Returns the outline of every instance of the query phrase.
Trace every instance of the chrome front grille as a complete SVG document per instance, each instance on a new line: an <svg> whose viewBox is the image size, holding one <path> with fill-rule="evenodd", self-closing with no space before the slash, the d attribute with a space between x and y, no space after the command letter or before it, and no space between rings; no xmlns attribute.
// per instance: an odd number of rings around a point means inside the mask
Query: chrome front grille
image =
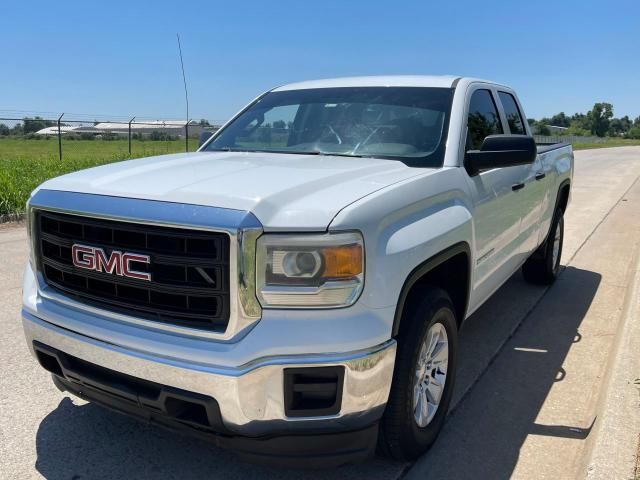
<svg viewBox="0 0 640 480"><path fill-rule="evenodd" d="M40 270L47 285L67 296L103 309L165 323L216 331L225 331L230 317L230 236L226 233L150 225L37 210L35 222L36 247ZM73 264L71 248L75 243L102 249L108 255L115 251L125 251L150 256L150 264L136 264L136 270L151 274L151 281L128 278L119 275L79 268Z"/></svg>

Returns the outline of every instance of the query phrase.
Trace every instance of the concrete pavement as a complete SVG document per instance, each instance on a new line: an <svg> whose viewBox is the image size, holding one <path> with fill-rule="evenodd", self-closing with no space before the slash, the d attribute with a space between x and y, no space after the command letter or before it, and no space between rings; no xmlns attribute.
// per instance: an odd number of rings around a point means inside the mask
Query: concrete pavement
<svg viewBox="0 0 640 480"><path fill-rule="evenodd" d="M461 357L452 415L435 447L414 466L380 459L362 465L322 472L305 472L270 469L242 463L232 455L197 440L181 437L61 395L52 385L47 374L30 359L23 339L19 319L21 269L27 257L26 235L22 227L0 227L0 322L4 329L0 341L0 409L0 478L15 478L223 478L412 478L581 478L585 473L602 432L598 420L607 373L616 352L616 336L629 302L627 292L635 271L640 233L640 186L632 186L640 174L640 148L629 147L577 152L572 203L567 214L563 262L568 266L551 290L526 284L518 273L469 320L459 336Z"/></svg>
<svg viewBox="0 0 640 480"><path fill-rule="evenodd" d="M640 401L640 330L640 290L640 265L636 263L633 283L627 291L626 306L616 338L615 355L611 357L605 378L607 384L603 390L597 410L599 416L594 433L590 436L585 458L588 458L587 471L587 479L614 478L640 478L640 465L638 461L638 435L640 431L640 416L638 412ZM635 470L635 476L628 475Z"/></svg>

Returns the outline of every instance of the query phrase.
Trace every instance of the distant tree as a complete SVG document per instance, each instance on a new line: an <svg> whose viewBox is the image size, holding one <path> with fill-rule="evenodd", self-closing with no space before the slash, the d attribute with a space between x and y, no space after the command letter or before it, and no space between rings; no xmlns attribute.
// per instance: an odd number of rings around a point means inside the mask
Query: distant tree
<svg viewBox="0 0 640 480"><path fill-rule="evenodd" d="M203 127L207 127L211 126L208 120L203 118L199 121L199 125Z"/></svg>
<svg viewBox="0 0 640 480"><path fill-rule="evenodd" d="M631 129L633 125L633 121L627 116L626 115L620 119L621 122L623 126L624 131L627 132Z"/></svg>
<svg viewBox="0 0 640 480"><path fill-rule="evenodd" d="M605 102L599 102L594 104L592 110L588 112L587 116L589 123L591 133L600 137L604 137L608 131L610 126L610 120L613 116L613 105Z"/></svg>
<svg viewBox="0 0 640 480"><path fill-rule="evenodd" d="M118 139L118 135L116 133L112 132L105 132L101 134L101 139L107 141L111 141L116 140Z"/></svg>
<svg viewBox="0 0 640 480"><path fill-rule="evenodd" d="M565 127L569 127L570 122L570 118L566 116L565 112L561 112L551 117L550 121L550 125L554 126Z"/></svg>
<svg viewBox="0 0 640 480"><path fill-rule="evenodd" d="M277 120L273 122L273 128L278 129L285 129L287 125L285 121L283 120Z"/></svg>
<svg viewBox="0 0 640 480"><path fill-rule="evenodd" d="M32 132L36 132L44 128L51 126L56 125L56 122L52 121L45 120L38 116L33 117L35 118L23 117L23 134L27 134Z"/></svg>
<svg viewBox="0 0 640 480"><path fill-rule="evenodd" d="M549 128L546 124L539 122L538 122L536 126L537 128L537 133L540 135L548 136L552 134Z"/></svg>
<svg viewBox="0 0 640 480"><path fill-rule="evenodd" d="M551 133L548 127L543 121L548 121L548 119L536 120L529 117L527 120L531 130L534 134L543 135L550 135Z"/></svg>
<svg viewBox="0 0 640 480"><path fill-rule="evenodd" d="M162 131L155 130L151 132L149 136L150 140L157 141L161 141L170 140L171 136L167 133Z"/></svg>
<svg viewBox="0 0 640 480"><path fill-rule="evenodd" d="M586 115L582 113L576 113L570 117L570 123L573 123L583 121L586 117Z"/></svg>
<svg viewBox="0 0 640 480"><path fill-rule="evenodd" d="M582 129L586 130L590 132L590 123L587 115L580 113L575 113L571 118L569 127L575 129Z"/></svg>
<svg viewBox="0 0 640 480"><path fill-rule="evenodd" d="M611 119L608 134L612 136L622 136L626 134L630 130L633 125L631 121L628 116L625 116L621 118L615 118Z"/></svg>
<svg viewBox="0 0 640 480"><path fill-rule="evenodd" d="M581 136L590 136L592 132L588 129L583 128L578 126L574 124L571 124L563 133L564 135Z"/></svg>
<svg viewBox="0 0 640 480"><path fill-rule="evenodd" d="M6 124L2 123L0 123L0 136L6 136L10 135L11 131L11 130Z"/></svg>
<svg viewBox="0 0 640 480"><path fill-rule="evenodd" d="M627 134L628 137L631 138L636 139L640 139L640 121L638 125L631 128Z"/></svg>
<svg viewBox="0 0 640 480"><path fill-rule="evenodd" d="M16 123L11 129L10 135L22 135L24 130L23 128L23 124L21 123Z"/></svg>
<svg viewBox="0 0 640 480"><path fill-rule="evenodd" d="M639 116L634 119L633 124L635 126L640 126L640 116Z"/></svg>

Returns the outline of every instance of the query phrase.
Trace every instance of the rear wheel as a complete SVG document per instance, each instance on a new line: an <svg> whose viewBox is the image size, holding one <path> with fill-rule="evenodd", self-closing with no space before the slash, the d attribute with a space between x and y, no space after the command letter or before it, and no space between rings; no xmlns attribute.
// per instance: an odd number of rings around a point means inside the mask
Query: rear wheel
<svg viewBox="0 0 640 480"><path fill-rule="evenodd" d="M530 258L525 263L522 268L524 279L532 283L549 285L554 282L560 270L560 262L562 251L564 231L564 223L562 210L558 209L555 214L546 240Z"/></svg>
<svg viewBox="0 0 640 480"><path fill-rule="evenodd" d="M380 451L397 459L408 460L417 458L433 444L444 423L451 399L455 377L457 345L457 325L453 305L447 293L440 289L434 288L421 298L411 304L402 319L393 382L386 410L382 420L380 432Z"/></svg>

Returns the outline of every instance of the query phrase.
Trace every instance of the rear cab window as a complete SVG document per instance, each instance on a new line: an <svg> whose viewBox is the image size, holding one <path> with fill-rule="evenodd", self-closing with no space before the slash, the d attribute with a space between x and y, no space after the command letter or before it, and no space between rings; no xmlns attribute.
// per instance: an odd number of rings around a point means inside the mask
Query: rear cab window
<svg viewBox="0 0 640 480"><path fill-rule="evenodd" d="M524 120L516 101L514 97L509 93L501 91L498 94L504 110L509 129L511 134L526 135L526 131L524 125Z"/></svg>

